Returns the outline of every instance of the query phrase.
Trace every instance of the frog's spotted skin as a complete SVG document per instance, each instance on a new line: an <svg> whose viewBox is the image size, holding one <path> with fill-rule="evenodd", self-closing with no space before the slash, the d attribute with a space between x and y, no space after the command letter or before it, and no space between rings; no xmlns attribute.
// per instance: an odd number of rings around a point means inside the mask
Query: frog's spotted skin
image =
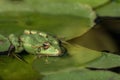
<svg viewBox="0 0 120 80"><path fill-rule="evenodd" d="M52 36L44 32L39 32L35 31L25 30L23 35L19 36L19 38L17 37L13 34L10 35L9 38L10 41L15 48L15 52L18 53L24 50L31 54L40 55L54 56L58 56L63 54L62 47L59 41L59 40Z"/></svg>

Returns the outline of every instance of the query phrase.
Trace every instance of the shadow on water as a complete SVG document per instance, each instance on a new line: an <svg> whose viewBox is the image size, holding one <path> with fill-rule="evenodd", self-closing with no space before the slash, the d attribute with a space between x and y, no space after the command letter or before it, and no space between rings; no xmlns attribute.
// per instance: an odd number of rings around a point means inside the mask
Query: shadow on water
<svg viewBox="0 0 120 80"><path fill-rule="evenodd" d="M119 53L120 51L120 18L104 17L98 17L95 22L96 22L96 25L91 29L87 32L81 36L74 39L68 41L68 42L75 43L88 48L91 49L99 51L105 51L113 53Z"/></svg>
<svg viewBox="0 0 120 80"><path fill-rule="evenodd" d="M5 80L1 77L0 75L0 80Z"/></svg>
<svg viewBox="0 0 120 80"><path fill-rule="evenodd" d="M117 73L120 73L120 67L115 67L106 69L102 68L86 68L94 71L96 70L100 70L101 72L101 70L105 71L109 71Z"/></svg>
<svg viewBox="0 0 120 80"><path fill-rule="evenodd" d="M101 26L103 27L108 31L110 35L115 41L117 45L119 50L120 50L120 18L116 17L118 18L104 17L102 18L97 18L100 20L99 23L99 24L103 25Z"/></svg>

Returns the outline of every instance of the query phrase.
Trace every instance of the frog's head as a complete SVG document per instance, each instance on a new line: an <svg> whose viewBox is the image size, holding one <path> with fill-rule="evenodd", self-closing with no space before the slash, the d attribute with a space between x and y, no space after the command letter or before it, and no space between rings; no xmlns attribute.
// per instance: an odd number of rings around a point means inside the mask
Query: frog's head
<svg viewBox="0 0 120 80"><path fill-rule="evenodd" d="M43 43L41 49L40 47L41 51L40 49L40 54L51 56L59 56L63 54L64 52L63 51L63 47L61 46L61 42L57 39L52 36L47 36L47 41L46 41Z"/></svg>

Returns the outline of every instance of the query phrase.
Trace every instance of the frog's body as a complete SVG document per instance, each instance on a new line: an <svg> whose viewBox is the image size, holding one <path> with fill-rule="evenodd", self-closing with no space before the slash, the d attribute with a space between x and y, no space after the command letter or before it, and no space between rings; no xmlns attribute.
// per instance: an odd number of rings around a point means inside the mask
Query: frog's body
<svg viewBox="0 0 120 80"><path fill-rule="evenodd" d="M32 54L36 55L40 55L55 56L59 56L63 54L63 50L61 49L63 49L61 45L59 40L56 38L48 34L43 32L39 32L35 31L26 30L25 29L24 34L20 35L22 36L17 37L13 34L10 35L9 38L8 38L12 46L14 46L15 50L15 53L19 53L24 50L29 53Z"/></svg>

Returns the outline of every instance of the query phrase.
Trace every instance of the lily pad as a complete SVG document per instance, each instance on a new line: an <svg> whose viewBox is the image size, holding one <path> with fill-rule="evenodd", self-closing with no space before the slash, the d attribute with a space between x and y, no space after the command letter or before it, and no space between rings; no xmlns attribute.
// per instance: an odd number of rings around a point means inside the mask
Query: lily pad
<svg viewBox="0 0 120 80"><path fill-rule="evenodd" d="M53 2L60 3L58 2L67 3L78 3L90 5L90 6L95 7L99 6L103 4L104 4L110 0L104 0L100 1L96 0L30 0L32 1L26 0L28 3L40 3L41 1L49 3Z"/></svg>
<svg viewBox="0 0 120 80"><path fill-rule="evenodd" d="M37 73L37 72L32 69L31 62L33 58L33 57L29 55L27 55L26 59L30 61L27 61L30 63L28 64L24 62L22 62L16 59L9 56L5 56L7 55L3 56L0 56L0 79L3 80L12 80L10 79L15 80L36 80L42 77Z"/></svg>
<svg viewBox="0 0 120 80"><path fill-rule="evenodd" d="M118 55L107 53L103 53L103 56L92 62L87 65L87 67L96 68L105 68L103 69L107 68L118 67L120 66L119 60L120 62L120 56Z"/></svg>
<svg viewBox="0 0 120 80"><path fill-rule="evenodd" d="M33 68L37 71L44 74L53 73L58 71L71 70L75 68L79 68L96 59L100 57L101 57L101 52L96 51L88 49L84 47L76 45L72 45L68 44L65 46L67 48L67 52L69 53L65 53L63 56L59 57L41 57L40 59L36 59L33 64Z"/></svg>
<svg viewBox="0 0 120 80"><path fill-rule="evenodd" d="M83 70L75 70L77 71L73 70L75 71L61 72L55 74L51 74L44 77L43 80L119 80L120 78L119 74L113 73L114 72L104 71L97 71Z"/></svg>
<svg viewBox="0 0 120 80"><path fill-rule="evenodd" d="M103 1L95 0L1 0L0 2L3 6L3 4L6 4L9 3L7 4L12 3L14 4L17 3L20 8L20 5L18 4L25 4L23 5L27 11L28 8L29 7L27 7L30 3L34 5L37 4L38 4L42 1L43 2L47 2L48 3L53 2L60 3L58 2L69 3L78 3L90 5L90 6L95 7L102 5L108 2L110 0L101 0Z"/></svg>
<svg viewBox="0 0 120 80"><path fill-rule="evenodd" d="M104 16L115 17L120 17L120 10L119 6L120 8L120 3L118 2L114 2L116 1L112 2L111 3L100 8L96 9L96 13L100 16Z"/></svg>
<svg viewBox="0 0 120 80"><path fill-rule="evenodd" d="M96 16L94 12L91 8L90 6L79 4L81 3L61 3L63 2L56 3L53 1L49 3L48 3L44 1L39 0L39 3L35 4L36 3L30 3L32 4L25 2L26 3L14 4L9 2L1 1L0 10L1 10L0 17L0 31L1 35L2 33L7 35L11 33L14 33L19 34L25 29L33 29L47 32L55 35L66 40L71 39L73 38L81 35L90 29L94 24L94 20ZM4 7L2 7L3 5L4 3ZM8 28L9 26L9 30Z"/></svg>

